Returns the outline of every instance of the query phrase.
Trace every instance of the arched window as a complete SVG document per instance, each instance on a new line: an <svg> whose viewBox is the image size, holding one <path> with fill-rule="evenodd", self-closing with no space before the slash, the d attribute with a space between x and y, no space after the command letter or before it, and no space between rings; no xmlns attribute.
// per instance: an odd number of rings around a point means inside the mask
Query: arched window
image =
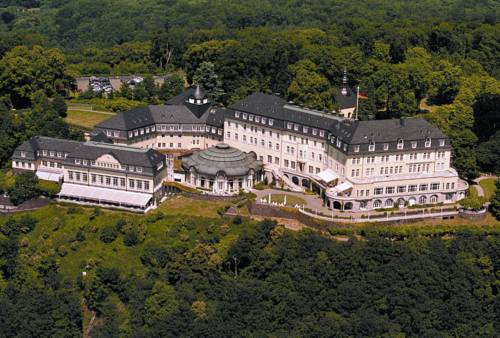
<svg viewBox="0 0 500 338"><path fill-rule="evenodd" d="M381 200L375 200L373 203L373 207L375 208L379 208L383 205L382 204Z"/></svg>
<svg viewBox="0 0 500 338"><path fill-rule="evenodd" d="M437 195L432 195L430 198L430 202L433 203L437 203L439 199Z"/></svg>
<svg viewBox="0 0 500 338"><path fill-rule="evenodd" d="M425 196L421 196L419 199L419 204L425 204L427 201L427 197Z"/></svg>
<svg viewBox="0 0 500 338"><path fill-rule="evenodd" d="M388 207L393 207L394 205L394 201L391 199L387 199L385 202L385 206Z"/></svg>
<svg viewBox="0 0 500 338"><path fill-rule="evenodd" d="M365 201L361 201L359 205L359 208L362 209L366 209L367 205L367 202Z"/></svg>

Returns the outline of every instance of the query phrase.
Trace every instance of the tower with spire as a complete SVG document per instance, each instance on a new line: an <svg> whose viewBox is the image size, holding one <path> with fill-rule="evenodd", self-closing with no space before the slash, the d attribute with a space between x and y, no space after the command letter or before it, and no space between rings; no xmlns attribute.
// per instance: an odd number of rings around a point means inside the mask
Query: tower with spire
<svg viewBox="0 0 500 338"><path fill-rule="evenodd" d="M346 118L354 118L355 115L357 94L351 89L348 82L347 68L344 67L342 79L342 83L339 90L336 94L335 99L339 109L337 113L342 116Z"/></svg>

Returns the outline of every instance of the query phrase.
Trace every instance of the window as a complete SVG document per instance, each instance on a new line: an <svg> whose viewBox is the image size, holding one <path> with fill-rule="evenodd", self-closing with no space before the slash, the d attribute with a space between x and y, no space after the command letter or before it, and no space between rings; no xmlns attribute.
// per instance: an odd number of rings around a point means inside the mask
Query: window
<svg viewBox="0 0 500 338"><path fill-rule="evenodd" d="M143 182L144 184L144 190L147 190L148 192L149 188L149 181L145 181Z"/></svg>
<svg viewBox="0 0 500 338"><path fill-rule="evenodd" d="M81 164L81 160L79 159L75 159L75 164Z"/></svg>
<svg viewBox="0 0 500 338"><path fill-rule="evenodd" d="M354 148L354 152L359 152L360 148L360 146L359 145L355 145Z"/></svg>
<svg viewBox="0 0 500 338"><path fill-rule="evenodd" d="M317 135L318 131L318 130L313 128L312 131L312 133L315 137Z"/></svg>
<svg viewBox="0 0 500 338"><path fill-rule="evenodd" d="M438 196L436 195L432 195L430 198L430 202L433 203L437 203L438 201Z"/></svg>
<svg viewBox="0 0 500 338"><path fill-rule="evenodd" d="M406 191L406 186L398 186L397 191L399 193L405 193Z"/></svg>
<svg viewBox="0 0 500 338"><path fill-rule="evenodd" d="M141 180L137 180L136 183L136 185L137 189L143 190L142 189L142 182Z"/></svg>
<svg viewBox="0 0 500 338"><path fill-rule="evenodd" d="M440 183L432 183L431 186L431 190L439 190L440 186Z"/></svg>
<svg viewBox="0 0 500 338"><path fill-rule="evenodd" d="M255 116L255 122L259 123L260 121L260 116Z"/></svg>
<svg viewBox="0 0 500 338"><path fill-rule="evenodd" d="M303 133L307 133L308 131L308 127L304 126L303 127Z"/></svg>
<svg viewBox="0 0 500 338"><path fill-rule="evenodd" d="M105 184L107 185L111 185L111 177L109 176L105 176Z"/></svg>
<svg viewBox="0 0 500 338"><path fill-rule="evenodd" d="M374 195L382 195L383 193L383 188L375 188L374 191Z"/></svg>
<svg viewBox="0 0 500 338"><path fill-rule="evenodd" d="M118 186L118 178L117 177L113 177L112 182L113 182L113 186Z"/></svg>
<svg viewBox="0 0 500 338"><path fill-rule="evenodd" d="M254 115L250 114L248 118L250 120L248 121L253 121L254 117Z"/></svg>
<svg viewBox="0 0 500 338"><path fill-rule="evenodd" d="M119 131L114 131L113 134L114 137L119 137L120 136ZM147 128L147 132L149 132L149 128Z"/></svg>
<svg viewBox="0 0 500 338"><path fill-rule="evenodd" d="M387 199L385 202L385 207L393 207L394 205L394 201L391 199Z"/></svg>
<svg viewBox="0 0 500 338"><path fill-rule="evenodd" d="M431 140L430 138L426 138L425 143L425 147L430 147L431 145Z"/></svg>
<svg viewBox="0 0 500 338"><path fill-rule="evenodd" d="M375 200L373 203L373 207L376 208L380 208L382 206L382 202L379 200Z"/></svg>
<svg viewBox="0 0 500 338"><path fill-rule="evenodd" d="M374 151L375 149L375 144L372 140L369 144L369 149L367 150L371 151Z"/></svg>
<svg viewBox="0 0 500 338"><path fill-rule="evenodd" d="M419 204L424 204L428 201L427 200L426 196L421 196L419 199Z"/></svg>
<svg viewBox="0 0 500 338"><path fill-rule="evenodd" d="M79 181L81 180L81 173L80 172L76 172L75 175L76 180Z"/></svg>
<svg viewBox="0 0 500 338"><path fill-rule="evenodd" d="M441 146L441 147L445 145L445 139L440 139L439 142L439 146Z"/></svg>
<svg viewBox="0 0 500 338"><path fill-rule="evenodd" d="M274 122L274 120L273 119L269 119L269 124L268 122L269 126L273 126Z"/></svg>
<svg viewBox="0 0 500 338"><path fill-rule="evenodd" d="M411 147L414 148L418 147L417 146L417 142L416 141L412 141L411 143Z"/></svg>
<svg viewBox="0 0 500 338"><path fill-rule="evenodd" d="M324 137L324 130L320 130L320 136L323 137Z"/></svg>
<svg viewBox="0 0 500 338"><path fill-rule="evenodd" d="M262 117L261 122L262 124L266 124L267 122L267 118L266 117Z"/></svg>
<svg viewBox="0 0 500 338"><path fill-rule="evenodd" d="M91 183L96 183L96 174L91 174Z"/></svg>
<svg viewBox="0 0 500 338"><path fill-rule="evenodd" d="M238 118L240 117L240 112L239 111L235 111L235 117Z"/></svg>
<svg viewBox="0 0 500 338"><path fill-rule="evenodd" d="M409 192L413 192L417 191L417 185L410 185L408 186L408 190Z"/></svg>
<svg viewBox="0 0 500 338"><path fill-rule="evenodd" d="M394 187L386 187L386 194L393 194L395 189Z"/></svg>
<svg viewBox="0 0 500 338"><path fill-rule="evenodd" d="M389 148L389 144L388 143L384 143L383 148L384 150L388 150Z"/></svg>
<svg viewBox="0 0 500 338"><path fill-rule="evenodd" d="M404 148L404 143L403 139L398 139L397 145L397 149L401 150L402 149Z"/></svg>
<svg viewBox="0 0 500 338"><path fill-rule="evenodd" d="M428 185L426 184L420 184L419 189L419 191L424 191L428 190Z"/></svg>
<svg viewBox="0 0 500 338"><path fill-rule="evenodd" d="M73 171L68 171L68 178L69 180L73 180Z"/></svg>
<svg viewBox="0 0 500 338"><path fill-rule="evenodd" d="M129 179L129 188L134 189L135 187L135 181L133 179Z"/></svg>
<svg viewBox="0 0 500 338"><path fill-rule="evenodd" d="M299 125L298 124L294 124L294 130L297 131L299 130Z"/></svg>

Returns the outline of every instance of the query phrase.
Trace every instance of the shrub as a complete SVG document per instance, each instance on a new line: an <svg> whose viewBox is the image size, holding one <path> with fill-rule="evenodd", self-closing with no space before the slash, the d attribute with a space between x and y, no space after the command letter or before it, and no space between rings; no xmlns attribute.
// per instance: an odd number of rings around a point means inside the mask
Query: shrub
<svg viewBox="0 0 500 338"><path fill-rule="evenodd" d="M57 248L57 252L60 257L63 257L67 255L68 251L66 247L62 245Z"/></svg>
<svg viewBox="0 0 500 338"><path fill-rule="evenodd" d="M21 174L16 177L14 185L10 188L8 192L11 200L14 205L18 205L22 203L35 197L39 196L38 183L38 177L34 173L30 172L26 172Z"/></svg>
<svg viewBox="0 0 500 338"><path fill-rule="evenodd" d="M37 187L41 194L47 196L53 196L57 195L60 191L61 188L59 184L56 182L44 180L39 180L38 183Z"/></svg>
<svg viewBox="0 0 500 338"><path fill-rule="evenodd" d="M115 228L119 231L121 232L125 225L127 225L127 224L126 220L122 219L119 219L115 224Z"/></svg>
<svg viewBox="0 0 500 338"><path fill-rule="evenodd" d="M132 246L136 245L139 243L139 239L138 235L136 231L129 231L125 233L124 238L124 244L129 247Z"/></svg>
<svg viewBox="0 0 500 338"><path fill-rule="evenodd" d="M114 241L118 236L119 233L118 232L114 226L107 226L103 228L102 229L100 235L100 240L105 243L110 243Z"/></svg>
<svg viewBox="0 0 500 338"><path fill-rule="evenodd" d="M238 225L242 223L242 221L243 221L241 216L235 216L233 219L233 224Z"/></svg>
<svg viewBox="0 0 500 338"><path fill-rule="evenodd" d="M76 233L75 238L76 240L81 242L85 240L86 239L83 231L80 230Z"/></svg>

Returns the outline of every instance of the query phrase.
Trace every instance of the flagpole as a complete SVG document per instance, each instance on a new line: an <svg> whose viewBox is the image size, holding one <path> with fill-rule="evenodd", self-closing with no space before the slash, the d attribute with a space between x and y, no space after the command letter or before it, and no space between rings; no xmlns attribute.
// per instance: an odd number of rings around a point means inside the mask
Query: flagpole
<svg viewBox="0 0 500 338"><path fill-rule="evenodd" d="M359 102L359 88L360 88L358 84L357 88L356 99L356 109L355 120L359 119L358 118L358 114Z"/></svg>

